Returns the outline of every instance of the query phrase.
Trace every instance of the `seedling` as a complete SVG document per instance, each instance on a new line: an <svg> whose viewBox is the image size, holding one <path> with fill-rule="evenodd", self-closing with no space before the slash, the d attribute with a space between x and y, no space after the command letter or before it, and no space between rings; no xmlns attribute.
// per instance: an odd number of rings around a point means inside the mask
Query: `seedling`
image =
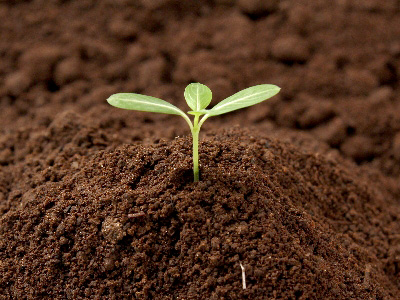
<svg viewBox="0 0 400 300"><path fill-rule="evenodd" d="M209 117L220 115L236 110L257 104L276 95L281 89L275 85L265 84L259 85L247 88L231 96L220 102L211 109L206 109L210 103L212 98L212 92L207 86L199 83L191 83L185 88L184 96L188 105L192 109L187 113L194 116L193 123L187 114L175 106L163 100L154 97L132 93L120 93L110 96L106 101L111 105L122 109L171 114L182 116L188 124L192 133L193 143L193 164L194 182L199 181L199 161L198 148L199 132L202 125Z"/></svg>

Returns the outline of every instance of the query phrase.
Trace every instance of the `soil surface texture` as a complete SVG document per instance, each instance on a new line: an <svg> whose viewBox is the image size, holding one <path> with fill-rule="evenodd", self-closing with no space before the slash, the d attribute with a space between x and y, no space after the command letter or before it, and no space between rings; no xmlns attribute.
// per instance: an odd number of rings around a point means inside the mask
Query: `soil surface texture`
<svg viewBox="0 0 400 300"><path fill-rule="evenodd" d="M290 299L399 299L400 289L400 4L397 0L294 1L226 0L181 1L175 0L54 0L0 1L0 224L0 299ZM193 183L190 132L184 120L176 116L124 111L109 106L105 100L115 92L135 92L162 98L187 111L182 91L190 82L202 82L213 90L212 106L241 89L261 83L275 84L283 88L277 96L256 106L206 120L200 135L200 182Z"/></svg>

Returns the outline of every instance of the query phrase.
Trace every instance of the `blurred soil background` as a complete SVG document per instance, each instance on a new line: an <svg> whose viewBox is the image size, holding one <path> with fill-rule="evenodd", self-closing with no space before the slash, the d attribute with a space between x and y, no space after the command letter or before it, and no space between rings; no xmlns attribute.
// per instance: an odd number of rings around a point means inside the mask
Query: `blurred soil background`
<svg viewBox="0 0 400 300"><path fill-rule="evenodd" d="M261 299L265 296L289 299L316 299L325 292L325 299L396 299L399 290L400 258L400 167L400 2L396 0L308 0L304 1L218 0L199 1L153 0L8 1L0 0L0 237L0 271L3 276L0 286L4 299L23 299L21 295L39 299L53 288L56 299L78 299L94 295L116 299L136 295L137 299L204 299ZM173 196L188 193L188 181L180 182L182 176L190 177L190 154L182 143L189 131L185 122L176 116L124 111L109 107L105 100L115 92L135 92L162 98L186 110L183 90L191 81L206 84L213 92L212 106L241 89L261 83L275 84L283 88L278 96L259 105L227 115L210 118L202 128L203 150L212 156L215 150L210 141L237 151L232 157L264 157L266 161L278 157L271 168L261 162L253 192L259 198L266 194L261 178L264 170L289 170L295 175L306 167L308 174L290 177L290 185L278 176L279 188L271 189L280 195L297 182L303 191L285 195L297 203L299 211L321 220L314 237L322 232L333 239L322 238L326 256L335 256L331 275L320 282L321 289L308 293L295 284L302 283L302 287L318 285L318 280L301 281L309 275L290 275L286 285L277 278L252 287L247 293L240 290L240 279L235 294L211 285L197 286L191 290L164 283L164 289L154 293L158 278L123 292L111 284L90 289L90 280L75 283L80 288L63 295L60 287L79 272L71 266L71 272L51 277L60 289L47 286L45 275L36 291L29 277L39 276L40 263L30 269L21 263L11 274L11 262L24 258L32 264L45 254L37 249L55 246L47 236L45 245L31 236L54 205L40 204L42 200L61 195L63 186L79 200L72 183L75 172L87 189L91 184L96 160L106 154L105 161L112 160L119 146L127 144L137 148L124 149L142 159L166 160L177 149L183 150L184 171L171 174L186 188L173 187ZM332 197L329 208L315 209L299 200L307 193L325 195L309 201L317 208L322 198L335 194L335 189L341 193ZM213 162L231 160L218 155L209 163L203 154L205 176L212 176ZM93 271L95 283L113 273L109 270ZM249 176L234 159L231 166L242 178ZM272 154L263 154L253 146L271 144ZM58 241L63 251L77 254L72 245ZM69 205L61 201L53 207L67 214ZM31 241L36 254L29 258L26 248ZM327 177L316 183L310 170ZM215 275L221 287L231 279ZM217 187L231 186L226 182L214 178ZM106 193L101 187L93 197L97 199ZM348 252L337 245L354 244ZM109 176L124 176L109 168ZM42 206L41 213L34 216L34 207ZM108 244L125 243L122 239L110 240ZM170 183L160 184L159 189L170 189ZM205 298L196 298L195 291L201 290ZM138 183L119 181L134 188ZM141 175L152 186L154 179ZM339 283L334 288L328 285L329 280ZM283 203L276 211L288 210ZM307 189L314 183L318 192ZM121 211L132 213L126 204ZM247 147L256 154L242 152ZM239 259L233 259L227 263L237 264ZM280 249L285 255L289 260L291 254ZM104 221L108 215L95 216ZM28 229L24 225L35 218ZM207 191L202 185L196 192ZM113 219L123 214L114 212ZM23 231L27 239L18 237ZM287 268L279 264L277 271ZM189 270L195 267L186 261ZM143 189L142 197L149 197ZM123 255L132 257L128 250Z"/></svg>

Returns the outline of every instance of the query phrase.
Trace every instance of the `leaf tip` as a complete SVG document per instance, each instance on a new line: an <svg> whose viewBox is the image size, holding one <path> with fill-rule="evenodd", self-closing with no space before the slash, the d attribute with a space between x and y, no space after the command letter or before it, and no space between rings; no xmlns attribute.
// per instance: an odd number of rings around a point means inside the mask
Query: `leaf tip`
<svg viewBox="0 0 400 300"><path fill-rule="evenodd" d="M281 89L279 86L273 85L272 84L272 88L274 95L275 95L279 93Z"/></svg>
<svg viewBox="0 0 400 300"><path fill-rule="evenodd" d="M109 103L107 104L113 105L114 101L115 101L114 96L115 95L111 95L111 96L106 99L106 101Z"/></svg>

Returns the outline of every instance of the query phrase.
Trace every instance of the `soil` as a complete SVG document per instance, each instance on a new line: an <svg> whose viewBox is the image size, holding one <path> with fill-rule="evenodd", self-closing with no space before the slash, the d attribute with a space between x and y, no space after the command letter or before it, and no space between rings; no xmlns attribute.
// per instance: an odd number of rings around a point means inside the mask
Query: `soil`
<svg viewBox="0 0 400 300"><path fill-rule="evenodd" d="M0 299L397 299L400 291L400 19L400 5L397 0L339 1L291 1L227 0L189 1L165 0L0 1L0 177ZM104 99L116 92L138 92L162 98L184 109L183 89L190 82L202 82L213 90L213 104L244 88L261 83L271 83L282 87L281 93L269 101L241 111L209 119L202 128L200 148L201 182L192 183L191 142L187 125L177 116L124 111L109 107Z"/></svg>

